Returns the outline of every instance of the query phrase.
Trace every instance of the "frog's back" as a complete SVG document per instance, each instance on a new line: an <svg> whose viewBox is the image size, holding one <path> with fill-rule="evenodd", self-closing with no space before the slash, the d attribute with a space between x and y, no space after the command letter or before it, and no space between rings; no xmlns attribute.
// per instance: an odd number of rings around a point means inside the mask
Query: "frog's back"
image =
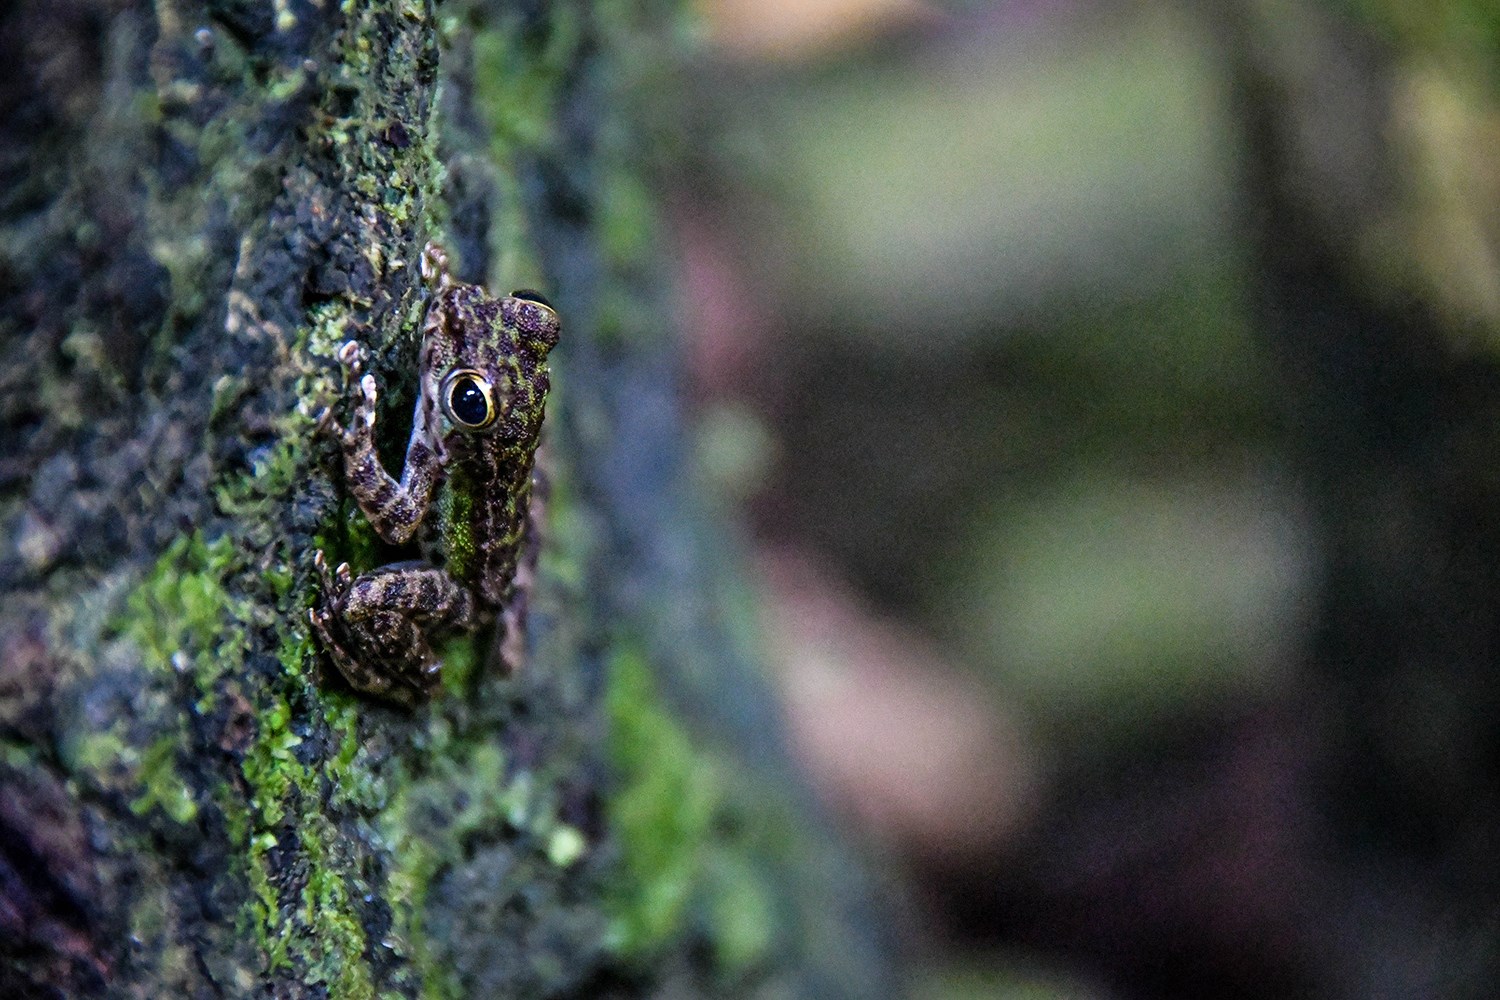
<svg viewBox="0 0 1500 1000"><path fill-rule="evenodd" d="M481 603L493 611L503 606L513 590L513 581L526 530L532 475L531 448L517 452L497 447L498 441L482 441L475 454L452 463L437 496L437 529L423 539L424 556L443 566L474 593Z"/></svg>

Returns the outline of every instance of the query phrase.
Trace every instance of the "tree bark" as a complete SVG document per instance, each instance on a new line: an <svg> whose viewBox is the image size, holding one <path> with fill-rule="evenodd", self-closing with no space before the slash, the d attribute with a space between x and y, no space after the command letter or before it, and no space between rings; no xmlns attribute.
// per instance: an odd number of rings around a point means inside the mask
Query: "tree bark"
<svg viewBox="0 0 1500 1000"><path fill-rule="evenodd" d="M883 996L895 968L868 882L809 804L781 754L778 723L746 632L751 613L687 460L650 184L655 155L674 141L657 107L669 94L681 11L659 1L498 3L484 0L19 0L0 19L0 520L0 993L9 996ZM447 646L442 694L410 713L350 693L307 634L315 548L365 569L389 558L341 487L336 450L315 428L318 411L339 398L337 347L358 340L384 390L379 427L393 467L408 428L424 290L415 264L427 239L446 244L463 280L545 288L564 318L544 464L551 483L524 668L509 678L494 666L490 635Z"/></svg>

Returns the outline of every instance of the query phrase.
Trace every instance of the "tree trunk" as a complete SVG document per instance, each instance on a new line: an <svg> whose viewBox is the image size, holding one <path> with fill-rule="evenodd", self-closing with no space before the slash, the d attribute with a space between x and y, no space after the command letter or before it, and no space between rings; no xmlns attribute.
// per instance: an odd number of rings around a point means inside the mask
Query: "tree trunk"
<svg viewBox="0 0 1500 1000"><path fill-rule="evenodd" d="M869 886L812 811L783 760L773 707L744 638L750 612L692 481L674 389L676 364L658 271L649 154L671 141L654 110L672 74L679 9L660 1L498 3L472 0L20 0L0 12L0 443L0 971L3 996L880 996L895 988ZM339 400L338 346L358 340L384 392L378 424L389 467L398 464L415 384L417 330L427 297L415 264L429 238L447 245L462 280L546 289L564 319L543 465L551 481L524 666L512 677L495 668L489 634L445 648L442 692L412 712L351 693L307 633L315 548L364 570L390 558L345 493L335 445L315 427L320 409Z"/></svg>

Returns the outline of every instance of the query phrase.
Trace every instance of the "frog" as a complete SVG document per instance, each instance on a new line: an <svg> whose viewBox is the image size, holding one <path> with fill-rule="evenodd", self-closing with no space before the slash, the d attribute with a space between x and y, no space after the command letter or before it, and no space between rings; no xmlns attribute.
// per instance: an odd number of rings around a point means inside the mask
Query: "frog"
<svg viewBox="0 0 1500 1000"><path fill-rule="evenodd" d="M445 250L430 242L421 255L420 272L431 294L423 321L412 428L399 478L387 472L376 450L376 419L379 385L365 369L363 349L351 339L336 352L346 387L358 387L349 425L336 428L327 409L318 422L338 439L347 489L376 534L393 547L416 543L419 559L389 563L354 577L347 562L331 570L321 548L313 555L322 595L308 615L311 628L343 678L355 690L411 709L429 698L439 686L442 665L434 644L451 636L474 632L499 621L499 639L509 649L521 624L525 562L536 557L536 462L551 374L547 359L562 329L556 310L542 294L526 288L495 299L481 286L454 280Z"/></svg>

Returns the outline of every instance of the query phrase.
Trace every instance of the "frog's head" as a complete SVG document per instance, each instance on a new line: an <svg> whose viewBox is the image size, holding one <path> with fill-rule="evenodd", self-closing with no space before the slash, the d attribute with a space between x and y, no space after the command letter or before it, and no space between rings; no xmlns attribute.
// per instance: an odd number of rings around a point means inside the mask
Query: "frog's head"
<svg viewBox="0 0 1500 1000"><path fill-rule="evenodd" d="M455 284L441 290L428 313L422 359L422 390L442 451L485 438L495 442L503 450L535 448L551 378L546 356L557 343L561 323L555 310L540 294L526 289L495 300L475 285Z"/></svg>

